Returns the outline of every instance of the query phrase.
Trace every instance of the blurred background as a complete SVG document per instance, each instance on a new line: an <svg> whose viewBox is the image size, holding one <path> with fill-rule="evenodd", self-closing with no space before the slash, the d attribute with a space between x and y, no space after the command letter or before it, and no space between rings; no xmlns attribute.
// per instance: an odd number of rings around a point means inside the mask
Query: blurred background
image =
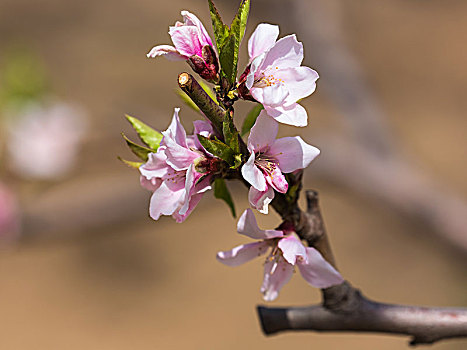
<svg viewBox="0 0 467 350"><path fill-rule="evenodd" d="M259 291L263 269L259 260L234 269L216 263L215 253L247 241L235 233L236 222L225 205L208 193L184 225L165 217L156 222L148 217L149 194L139 186L138 172L123 165L116 156L133 159L119 133L137 138L123 117L125 113L138 117L155 128L165 130L176 106L182 106L181 120L189 132L197 115L182 103L175 93L178 73L190 69L185 63L146 58L146 54L155 44L170 44L167 27L181 19L180 10L187 9L198 15L212 34L207 1L148 1L1 0L0 7L0 349L266 349L302 346L318 349L407 349L404 337L358 334L287 333L271 337L262 336L254 306L263 303ZM308 128L281 127L282 135L299 134L323 152L306 172L306 186L320 191L321 205L338 264L344 276L371 298L393 303L464 307L467 303L465 267L467 260L467 136L467 74L465 37L467 33L467 2L459 0L309 1L253 0L246 39L260 22L280 24L282 36L295 32L305 46L305 63L320 72L317 92L302 102L310 116ZM271 305L304 305L319 302L321 294L296 276ZM238 184L230 184L239 214L247 207L247 191ZM234 16L238 2L219 0L215 1L226 23ZM434 344L433 349L466 349L467 341L455 340ZM261 227L270 228L279 224L278 216L257 216ZM239 123L251 105L238 102ZM247 60L245 41L240 68Z"/></svg>

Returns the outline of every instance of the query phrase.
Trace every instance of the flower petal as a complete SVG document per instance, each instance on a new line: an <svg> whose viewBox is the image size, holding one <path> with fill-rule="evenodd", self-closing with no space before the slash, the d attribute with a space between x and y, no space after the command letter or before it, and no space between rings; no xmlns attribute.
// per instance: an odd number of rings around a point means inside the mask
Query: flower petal
<svg viewBox="0 0 467 350"><path fill-rule="evenodd" d="M250 134L248 138L248 150L258 152L267 148L273 144L277 135L278 131L278 123L274 119L269 116L265 110L262 110L259 115L254 125L251 129ZM256 188L259 190L266 190L264 189Z"/></svg>
<svg viewBox="0 0 467 350"><path fill-rule="evenodd" d="M229 251L218 252L216 257L218 261L228 266L238 266L264 254L267 252L269 246L268 242L263 241L247 244L238 246Z"/></svg>
<svg viewBox="0 0 467 350"><path fill-rule="evenodd" d="M273 200L274 196L274 192L273 188L268 186L268 189L265 191L260 191L256 190L253 186L251 186L249 192L249 197L248 195L250 205L261 213L266 214L268 214L268 207L269 203Z"/></svg>
<svg viewBox="0 0 467 350"><path fill-rule="evenodd" d="M246 82L245 84L248 89L251 89L254 83L256 75L260 75L259 69L265 56L265 52L255 58L251 63L250 67L250 71L247 76Z"/></svg>
<svg viewBox="0 0 467 350"><path fill-rule="evenodd" d="M143 164L138 168L142 176L149 180L153 178L161 178L165 176L170 169L166 162L165 147L161 146L156 153L149 153L147 162Z"/></svg>
<svg viewBox="0 0 467 350"><path fill-rule="evenodd" d="M294 269L292 265L288 263L281 257L277 259L268 259L264 267L264 277L262 285L260 290L263 295L264 300L269 301L276 299L282 287L289 281L293 274Z"/></svg>
<svg viewBox="0 0 467 350"><path fill-rule="evenodd" d="M190 149L183 147L176 143L171 139L166 139L166 143L167 147L165 151L167 158L166 163L174 169L178 171L186 170L193 162L193 161L201 156L199 153L190 150ZM163 134L165 138L165 134L163 133Z"/></svg>
<svg viewBox="0 0 467 350"><path fill-rule="evenodd" d="M172 216L176 221L178 223L185 221L185 219L189 216L196 206L200 201L203 195L203 193L198 193L200 194L195 194L190 197L188 210L183 215L176 211L172 214Z"/></svg>
<svg viewBox="0 0 467 350"><path fill-rule="evenodd" d="M181 124L179 116L180 108L175 108L172 120L167 130L163 132L164 136L172 139L178 144L186 148L187 147L186 138L187 137L186 132L182 124ZM165 145L165 141L163 138L160 145Z"/></svg>
<svg viewBox="0 0 467 350"><path fill-rule="evenodd" d="M267 175L266 178L267 183L271 186L277 191L281 193L286 193L288 189L288 183L280 168L279 168L276 164L272 163L270 165L268 177Z"/></svg>
<svg viewBox="0 0 467 350"><path fill-rule="evenodd" d="M320 153L319 149L304 142L301 137L285 137L276 140L269 150L268 154L275 158L279 163L280 169L285 173L290 173L296 170L306 168L314 158L316 158Z"/></svg>
<svg viewBox="0 0 467 350"><path fill-rule="evenodd" d="M295 35L293 34L280 39L275 44L266 54L259 70L264 71L270 67L288 68L289 67L299 67L303 59L303 47L302 43L298 42Z"/></svg>
<svg viewBox="0 0 467 350"><path fill-rule="evenodd" d="M255 153L252 152L247 162L242 166L241 171L243 178L255 188L260 191L266 191L267 187L266 181L263 174L254 163L255 159Z"/></svg>
<svg viewBox="0 0 467 350"><path fill-rule="evenodd" d="M279 82L274 83L268 86L257 86L258 84L253 85L250 91L251 95L259 102L265 105L272 106L279 106L284 104L289 94L288 90L283 83Z"/></svg>
<svg viewBox="0 0 467 350"><path fill-rule="evenodd" d="M193 170L194 166L192 163L188 168L186 173L185 186L185 191L183 204L182 206L178 212L180 215L183 215L188 211L191 197L195 186L195 181L201 176L196 176L194 169Z"/></svg>
<svg viewBox="0 0 467 350"><path fill-rule="evenodd" d="M181 55L176 49L175 47L168 45L159 45L152 48L147 55L148 58L154 58L159 56L163 56L167 59L171 61L179 61L188 59L189 57Z"/></svg>
<svg viewBox="0 0 467 350"><path fill-rule="evenodd" d="M240 218L237 225L237 232L247 236L254 239L267 239L279 237L283 237L283 232L276 230L261 230L258 226L254 215L252 209L246 209Z"/></svg>
<svg viewBox="0 0 467 350"><path fill-rule="evenodd" d="M279 26L266 23L260 23L256 28L250 38L248 42L248 51L250 59L250 62L256 57L273 47L279 35Z"/></svg>
<svg viewBox="0 0 467 350"><path fill-rule="evenodd" d="M163 182L159 188L154 192L151 198L149 210L151 218L158 220L161 215L172 215L176 209L180 206L184 193L184 188L174 191L168 187L166 182Z"/></svg>
<svg viewBox="0 0 467 350"><path fill-rule="evenodd" d="M201 135L205 137L208 137L214 133L212 124L208 121L202 120L196 120L193 122L194 126L194 143L197 149L202 150L207 153L209 154L200 143L197 136L195 135Z"/></svg>
<svg viewBox="0 0 467 350"><path fill-rule="evenodd" d="M324 259L320 253L315 249L310 247L306 247L308 262L302 261L298 261L297 265L303 278L311 285L318 288L328 288L334 285L341 284L344 280L338 271Z"/></svg>
<svg viewBox="0 0 467 350"><path fill-rule="evenodd" d="M181 26L173 26L169 28L169 33L173 42L175 47L180 54L187 57L194 55L202 57L202 47L198 36L199 30L194 26L187 26L183 25Z"/></svg>
<svg viewBox="0 0 467 350"><path fill-rule="evenodd" d="M142 187L152 192L153 192L158 188L159 188L162 183L162 179L158 178L151 178L150 180L146 178L147 177L141 175L140 178L140 183Z"/></svg>
<svg viewBox="0 0 467 350"><path fill-rule="evenodd" d="M277 107L264 106L268 114L278 122L290 125L302 127L307 125L307 119L308 119L306 110L302 106L297 103L292 104L287 106L275 106Z"/></svg>
<svg viewBox="0 0 467 350"><path fill-rule="evenodd" d="M316 81L319 77L318 73L312 69L308 67L295 67L291 68L280 69L274 72L274 77L283 81L286 86L289 93L287 100L290 103L295 102L310 95L315 91L316 87Z"/></svg>
<svg viewBox="0 0 467 350"><path fill-rule="evenodd" d="M306 248L298 238L293 235L288 236L283 238L278 242L278 246L281 250L284 258L289 264L295 265L298 257L302 257L302 259L307 260L307 253Z"/></svg>
<svg viewBox="0 0 467 350"><path fill-rule="evenodd" d="M201 45L201 47L208 45L213 46L212 41L204 26L200 20L199 21L198 17L188 11L184 10L180 12L182 16L186 25L190 26L194 26L197 28L198 32L198 38Z"/></svg>

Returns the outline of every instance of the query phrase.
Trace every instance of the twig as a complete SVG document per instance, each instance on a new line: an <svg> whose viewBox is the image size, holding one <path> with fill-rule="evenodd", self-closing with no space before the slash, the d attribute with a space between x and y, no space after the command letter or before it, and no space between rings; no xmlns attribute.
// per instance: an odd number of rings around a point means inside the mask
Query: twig
<svg viewBox="0 0 467 350"><path fill-rule="evenodd" d="M364 297L354 287L349 287L346 301L337 305L338 309L332 310L323 305L316 305L307 307L273 308L258 306L258 312L264 332L269 335L285 331L301 331L299 330L326 332L364 332L406 335L412 337L409 345L429 344L445 339L467 336L467 310L450 308L434 308L411 306L392 305L374 302ZM343 312L342 307L350 305L351 309Z"/></svg>
<svg viewBox="0 0 467 350"><path fill-rule="evenodd" d="M444 339L458 337L467 337L467 309L461 308L432 308L426 307L393 305L375 302L366 298L346 281L341 284L327 289L322 290L324 304L307 307L283 308L271 308L259 306L257 310L265 334L272 334L283 331L294 330L373 332L408 335L412 336L411 345L428 344ZM318 250L335 267L335 262L324 225L318 202L318 194L314 191L307 191L307 212L303 213L294 202L295 210L288 210L284 217L298 224L297 234ZM282 207L276 204L275 209Z"/></svg>

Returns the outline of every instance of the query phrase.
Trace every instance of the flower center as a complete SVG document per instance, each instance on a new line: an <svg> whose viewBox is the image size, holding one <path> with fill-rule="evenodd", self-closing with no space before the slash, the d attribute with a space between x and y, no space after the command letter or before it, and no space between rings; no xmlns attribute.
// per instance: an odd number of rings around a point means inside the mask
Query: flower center
<svg viewBox="0 0 467 350"><path fill-rule="evenodd" d="M266 174L270 176L273 174L276 168L277 164L277 160L275 159L271 156L267 154L260 152L255 156L255 165L259 168Z"/></svg>
<svg viewBox="0 0 467 350"><path fill-rule="evenodd" d="M279 83L284 83L283 79L277 78L272 74L273 73L271 72L263 72L259 77L255 78L254 85L256 87L262 88L275 85ZM276 70L279 67L275 67ZM268 73L272 73L271 74L268 74Z"/></svg>

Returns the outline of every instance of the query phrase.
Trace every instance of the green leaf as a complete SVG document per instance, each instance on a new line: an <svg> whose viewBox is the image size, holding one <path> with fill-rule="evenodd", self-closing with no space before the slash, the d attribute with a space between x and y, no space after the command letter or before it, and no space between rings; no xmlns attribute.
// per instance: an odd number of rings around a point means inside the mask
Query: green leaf
<svg viewBox="0 0 467 350"><path fill-rule="evenodd" d="M237 131L232 119L229 115L229 113L225 113L223 123L223 131L224 139L226 143L233 151L236 154L240 153L239 143L238 136L238 131Z"/></svg>
<svg viewBox="0 0 467 350"><path fill-rule="evenodd" d="M140 166L144 164L143 162L139 162L129 161L124 159L119 156L117 158L122 162L128 166L135 169L139 169Z"/></svg>
<svg viewBox="0 0 467 350"><path fill-rule="evenodd" d="M222 70L222 74L232 86L235 83L237 71L238 53L238 45L236 36L234 34L230 34L226 39L223 45L219 49L219 59Z"/></svg>
<svg viewBox="0 0 467 350"><path fill-rule="evenodd" d="M122 135L127 144L132 152L139 158L144 161L148 161L148 155L149 153L153 153L154 151L148 148L139 145L130 140L122 133Z"/></svg>
<svg viewBox="0 0 467 350"><path fill-rule="evenodd" d="M179 88L175 90L177 91L176 92L185 104L191 108L195 111L199 113L200 113L200 109L198 107L189 97L184 91Z"/></svg>
<svg viewBox="0 0 467 350"><path fill-rule="evenodd" d="M155 130L136 118L132 117L128 115L125 115L126 118L130 123L138 134L142 142L156 152L163 137L161 133Z"/></svg>
<svg viewBox="0 0 467 350"><path fill-rule="evenodd" d="M235 16L230 27L230 33L232 33L236 36L237 40L237 58L238 56L238 49L244 36L248 17L250 8L250 0L243 0L241 3L236 16Z"/></svg>
<svg viewBox="0 0 467 350"><path fill-rule="evenodd" d="M205 82L201 80L197 82L199 83L199 84L203 89L211 98L212 100L218 104L220 103L217 100L217 98L214 92Z"/></svg>
<svg viewBox="0 0 467 350"><path fill-rule="evenodd" d="M255 123L258 116L263 108L262 104L257 104L248 114L243 123L241 131L241 135L243 136L247 134L253 126Z"/></svg>
<svg viewBox="0 0 467 350"><path fill-rule="evenodd" d="M219 52L221 51L220 49L224 44L225 39L227 38L229 34L229 30L228 26L224 24L212 0L209 0L210 15L211 15L212 24L214 32L216 44L217 47Z"/></svg>
<svg viewBox="0 0 467 350"><path fill-rule="evenodd" d="M221 199L226 202L230 209L233 217L235 218L236 216L235 206L231 196L224 179L220 178L218 178L214 181L213 185L214 189L214 194L215 198Z"/></svg>
<svg viewBox="0 0 467 350"><path fill-rule="evenodd" d="M215 156L227 162L228 164L233 165L234 163L234 153L232 149L221 141L217 139L212 140L203 136L198 134L197 136L202 146L209 152Z"/></svg>

